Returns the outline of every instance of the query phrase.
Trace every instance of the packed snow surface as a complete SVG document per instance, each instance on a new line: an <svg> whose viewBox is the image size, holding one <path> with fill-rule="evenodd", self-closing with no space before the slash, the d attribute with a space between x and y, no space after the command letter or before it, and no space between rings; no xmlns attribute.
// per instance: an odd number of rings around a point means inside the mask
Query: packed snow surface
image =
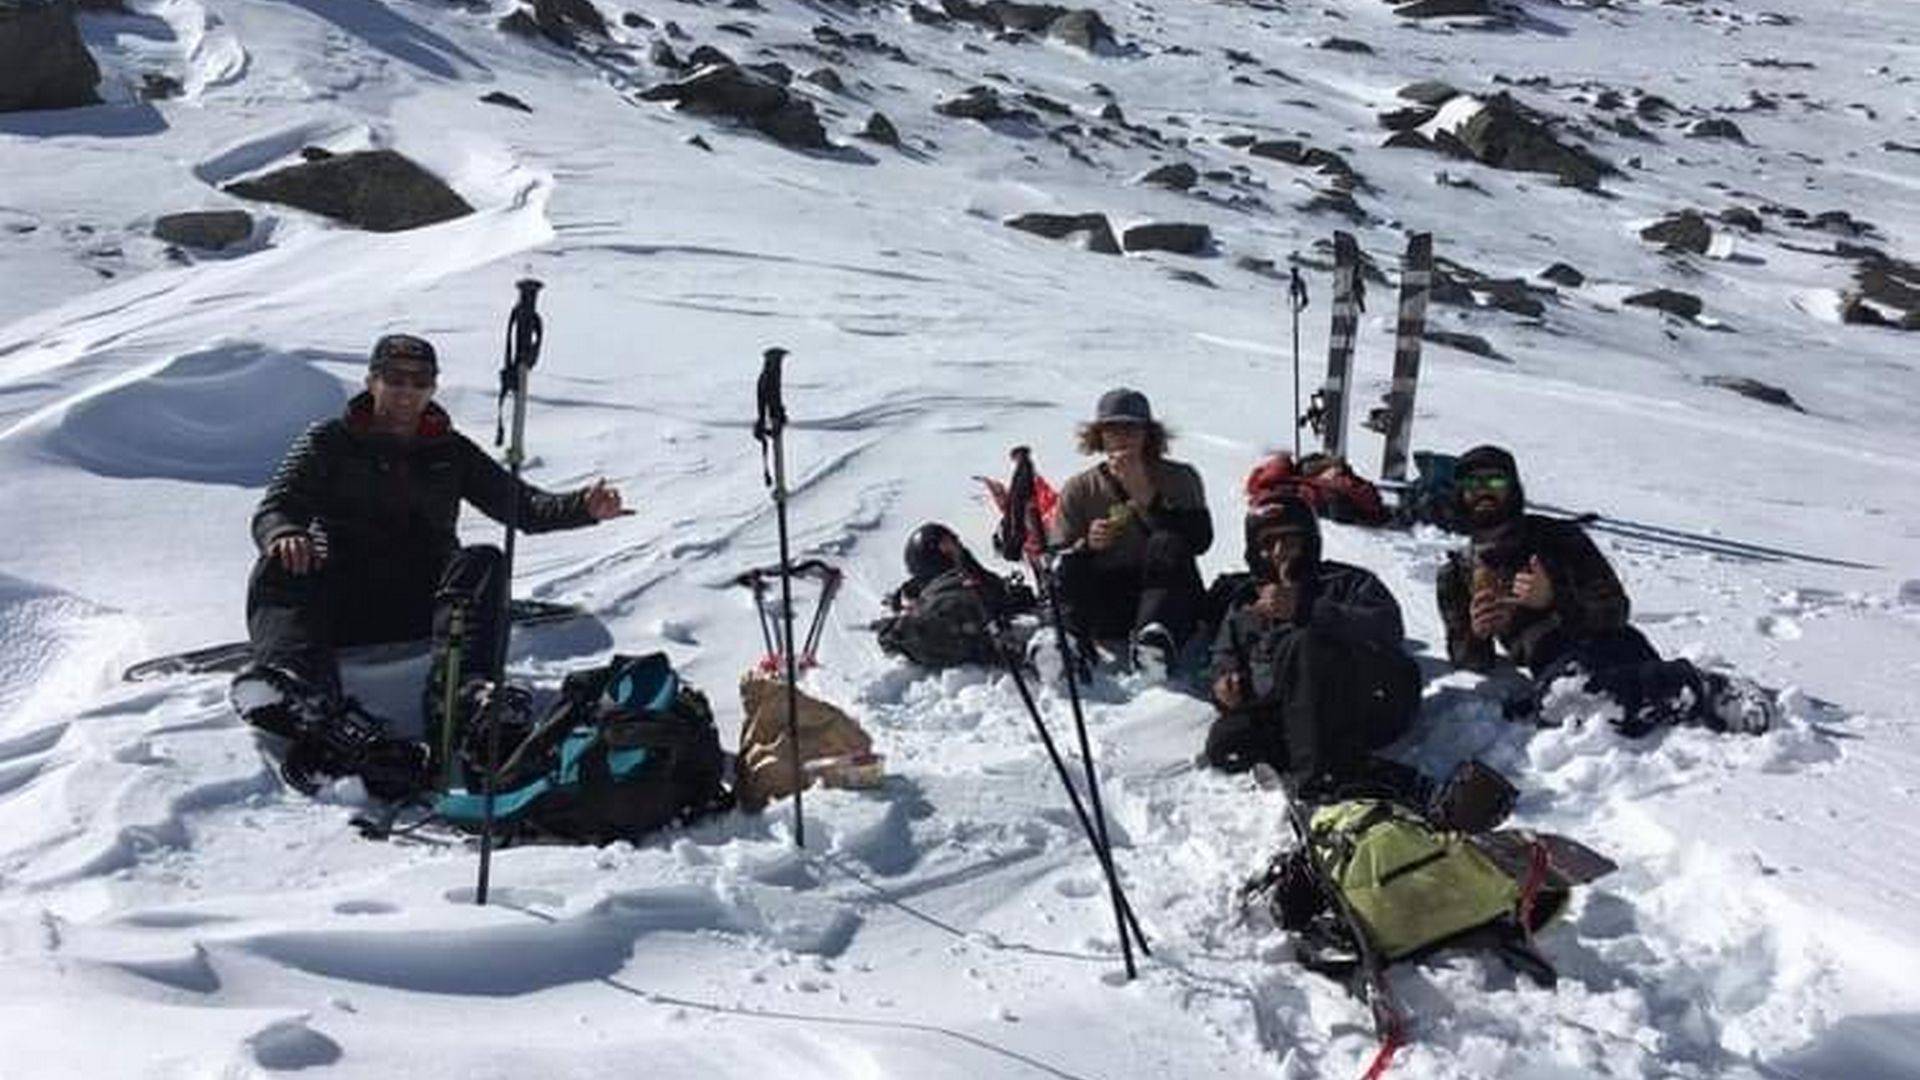
<svg viewBox="0 0 1920 1080"><path fill-rule="evenodd" d="M929 675L882 656L863 626L900 575L900 541L921 520L949 520L984 554L988 522L973 476L1004 474L1008 446L1026 442L1056 481L1078 468L1072 429L1109 385L1143 388L1210 485L1216 572L1239 563L1240 479L1260 452L1292 441L1285 285L1244 260L1303 258L1313 300L1300 325L1306 385L1317 385L1326 343L1328 236L1348 227L1381 271L1360 329L1357 422L1386 383L1403 234L1431 230L1437 255L1498 280L1571 263L1585 281L1538 294L1540 314L1435 303L1430 327L1484 338L1494 357L1430 343L1414 433L1418 447L1512 446L1534 499L1643 525L1594 534L1634 594L1637 621L1665 652L1727 662L1788 693L1789 721L1758 739L1683 730L1627 741L1579 694L1553 701L1554 730L1508 726L1481 678L1447 672L1431 584L1452 537L1328 527L1329 554L1375 570L1396 590L1429 681L1419 727L1394 753L1436 774L1477 755L1522 785L1519 822L1580 838L1621 863L1539 941L1564 978L1546 991L1473 954L1392 972L1415 1026L1393 1076L1920 1077L1920 384L1913 333L1840 321L1854 266L1836 239L1920 259L1920 9L1910 3L1496 3L1503 18L1404 19L1378 0L1290 4L1144 0L1101 8L1117 43L1100 51L910 14L905 3L605 1L610 33L565 46L501 31L499 0L130 0L80 21L105 74L100 106L0 118L0 1066L4 1077L206 1076L1221 1077L1357 1075L1375 1048L1364 1005L1296 964L1286 935L1236 909L1234 888L1287 839L1281 794L1190 766L1212 713L1193 696L1103 673L1086 708L1123 879L1154 951L1127 983L1100 874L1007 678L981 669ZM774 518L749 430L760 351L787 347L795 548L849 574L810 689L852 710L889 760L883 789L809 794L805 850L794 849L787 803L606 850L524 846L497 855L493 905L473 905L473 851L440 833L376 844L350 829L353 784L313 801L287 792L213 676L127 686L117 673L142 656L240 636L250 508L288 439L357 389L368 343L394 329L431 336L444 358L440 399L476 440L490 436L501 328L519 276L542 278L548 339L529 405L530 478L557 490L607 476L639 513L522 545L518 592L587 606L594 618L520 634L511 666L539 687L611 653L665 649L737 730L734 683L761 651L752 611L731 576L777 558ZM1507 90L1616 168L1595 193L1418 149L1381 148L1400 86L1441 79L1482 101ZM304 149L396 148L451 184L476 213L412 232L369 234L220 188L298 159ZM840 73L841 90L796 78L839 149L809 152L635 95L671 77L653 43ZM1002 226L1031 211L1209 224L1211 253L1104 256ZM257 216L251 238L221 253L170 249L150 229L163 213L240 206ZM1356 173L1352 217L1308 207L1330 174L1223 143L1236 134L1332 150ZM351 666L350 691L405 717L424 660ZM1706 253L1664 253L1638 230L1685 208L1710 215ZM931 108L977 83L1030 116L982 123ZM1693 319L1622 302L1657 286L1701 297ZM1784 387L1802 412L1735 395L1715 375ZM1188 193L1133 182L1176 161L1201 174ZM901 149L855 137L877 108L902 132ZM1771 208L1757 232L1711 217L1734 205ZM1689 136L1707 118L1735 118L1741 139ZM1066 701L1047 690L1045 718L1069 745ZM1353 457L1370 474L1380 440L1360 430ZM146 101L148 73L170 75L179 93Z"/></svg>

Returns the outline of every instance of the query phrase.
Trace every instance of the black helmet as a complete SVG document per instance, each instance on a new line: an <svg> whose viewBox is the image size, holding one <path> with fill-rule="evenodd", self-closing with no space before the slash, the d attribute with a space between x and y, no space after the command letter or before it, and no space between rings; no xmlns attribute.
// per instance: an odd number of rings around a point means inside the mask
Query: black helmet
<svg viewBox="0 0 1920 1080"><path fill-rule="evenodd" d="M957 535L946 525L936 522L928 522L916 528L907 539L904 555L906 567L910 577L916 580L928 580L954 567L954 562L941 547L944 540L958 541Z"/></svg>

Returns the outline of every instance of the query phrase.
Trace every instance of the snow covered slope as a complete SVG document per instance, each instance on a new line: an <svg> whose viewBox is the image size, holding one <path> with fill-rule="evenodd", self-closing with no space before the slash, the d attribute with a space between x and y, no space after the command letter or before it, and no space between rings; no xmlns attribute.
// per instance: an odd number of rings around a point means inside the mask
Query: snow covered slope
<svg viewBox="0 0 1920 1080"><path fill-rule="evenodd" d="M928 676L883 658L860 626L900 575L899 542L920 520L947 519L985 551L977 484L1020 441L1056 479L1075 469L1073 426L1111 384L1145 389L1211 487L1217 571L1238 563L1239 480L1261 450L1290 442L1284 289L1259 259L1322 266L1335 227L1391 272L1408 231L1433 231L1437 255L1496 282L1429 316L1497 355L1428 346L1415 446L1512 445L1535 499L1679 531L1599 534L1657 645L1795 688L1792 723L1751 741L1683 731L1630 743L1575 699L1554 732L1506 727L1474 677L1432 671L1421 729L1400 751L1434 773L1478 754L1522 783L1521 820L1586 840L1622 862L1541 943L1566 978L1543 992L1474 957L1394 974L1419 1021L1396 1076L1920 1076L1920 389L1913 333L1840 321L1862 246L1920 260L1920 12L1907 2L1500 4L1501 19L1404 19L1379 0L1291 4L1140 1L1101 9L1116 41L1101 51L878 5L766 0L601 3L611 29L567 47L498 30L508 4L396 0L131 0L81 23L106 76L102 106L0 116L0 997L1 1076L491 1075L1216 1077L1355 1075L1373 1048L1364 1008L1293 963L1283 935L1237 917L1230 893L1286 837L1279 795L1189 768L1210 713L1191 697L1103 678L1089 711L1125 879L1156 954L1126 985L1098 873L1008 682L983 671ZM214 678L123 687L116 673L140 656L239 635L251 506L285 441L356 388L373 337L405 328L440 344L443 401L467 432L485 437L512 280L546 280L547 353L534 378L531 478L556 489L607 475L640 513L524 545L519 591L588 605L596 619L519 636L513 668L541 684L609 652L665 648L737 726L732 684L761 648L736 572L777 557L750 424L760 350L787 347L796 542L850 575L813 687L856 712L890 758L885 790L810 796L807 851L792 850L784 814L725 817L631 850L513 849L497 860L498 905L471 906L472 855L448 842L366 843L347 826L349 791L317 803L284 792ZM1594 192L1384 141L1401 86L1436 78L1482 100L1502 91L1582 129L1562 136L1617 167ZM373 234L221 192L225 183L297 160L302 149L396 148L448 181L476 212L415 231ZM675 76L654 44L839 73L841 89L796 78L838 149L806 151L638 96ZM1449 539L1329 527L1328 549L1392 584L1425 660L1441 640L1430 587ZM1033 211L1209 225L1205 253L1100 255L1002 225ZM252 211L252 236L220 255L169 248L150 234L158 215L211 207ZM1391 356L1391 286L1377 281L1358 344L1361 403L1383 391ZM351 691L402 713L423 671L417 658L350 670ZM1709 215L1705 252L1667 253L1638 231L1685 209ZM1314 268L1302 342L1311 387L1325 349L1328 274ZM976 84L1028 115L982 123L933 111ZM1698 296L1702 314L1678 318L1622 301L1659 286ZM1798 411L1732 394L1708 378L1750 378L1787 390ZM1186 162L1199 177L1187 193L1135 182L1150 169ZM900 130L902 148L856 137L876 109ZM1864 565L1739 554L1716 537ZM1698 121L1732 118L1742 138L1689 136ZM143 100L147 74L177 80L177 96ZM1581 271L1579 286L1538 279L1556 261ZM1354 459L1370 473L1380 442L1361 431Z"/></svg>

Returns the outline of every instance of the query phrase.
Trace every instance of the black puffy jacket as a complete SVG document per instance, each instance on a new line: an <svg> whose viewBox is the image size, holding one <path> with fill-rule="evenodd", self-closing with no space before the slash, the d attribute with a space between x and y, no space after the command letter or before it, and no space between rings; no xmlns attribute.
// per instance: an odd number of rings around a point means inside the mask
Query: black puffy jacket
<svg viewBox="0 0 1920 1080"><path fill-rule="evenodd" d="M1514 575L1537 555L1554 587L1554 605L1544 612L1516 609L1512 625L1496 639L1516 664L1537 674L1577 644L1617 631L1628 625L1631 603L1610 564L1578 524L1526 513L1485 541L1478 537L1470 548L1452 552L1436 579L1436 598L1447 632L1449 657L1455 665L1482 672L1493 667L1496 642L1471 636L1472 581L1477 560L1498 577L1498 591L1509 589Z"/></svg>
<svg viewBox="0 0 1920 1080"><path fill-rule="evenodd" d="M253 539L263 551L277 537L307 532L333 567L358 571L378 566L398 579L431 581L459 546L456 528L461 501L469 501L493 520L504 522L514 498L519 499L519 527L530 534L593 524L582 490L555 496L522 481L516 490L509 472L453 427L449 416L437 405L429 404L416 436L405 440L371 431L372 397L364 392L353 399L341 417L315 423L292 444L256 510L252 523Z"/></svg>
<svg viewBox="0 0 1920 1080"><path fill-rule="evenodd" d="M1213 652L1214 676L1237 670L1251 676L1247 700L1258 704L1278 697L1275 659L1289 637L1307 627L1326 632L1350 644L1398 654L1404 634L1401 610L1388 588L1378 577L1363 568L1331 560L1315 562L1310 580L1303 590L1293 621L1270 620L1251 608L1259 589L1259 580L1249 577L1233 596L1216 636Z"/></svg>

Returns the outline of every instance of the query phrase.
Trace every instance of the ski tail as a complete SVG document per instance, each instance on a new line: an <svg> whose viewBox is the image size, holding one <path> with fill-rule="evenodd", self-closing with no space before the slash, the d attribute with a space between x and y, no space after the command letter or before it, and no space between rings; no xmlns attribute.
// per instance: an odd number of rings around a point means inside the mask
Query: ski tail
<svg viewBox="0 0 1920 1080"><path fill-rule="evenodd" d="M1360 273L1358 244L1350 232L1336 231L1334 238L1335 262L1331 329L1326 380L1314 407L1320 417L1315 429L1321 434L1323 451L1335 457L1344 457L1346 452L1346 428L1351 392L1352 364L1360 312L1364 309L1363 283Z"/></svg>
<svg viewBox="0 0 1920 1080"><path fill-rule="evenodd" d="M1402 268L1392 384L1385 398L1385 446L1380 476L1385 480L1405 480L1409 458L1414 405L1419 375L1422 341L1432 273L1432 238L1430 233L1417 233L1409 237Z"/></svg>

